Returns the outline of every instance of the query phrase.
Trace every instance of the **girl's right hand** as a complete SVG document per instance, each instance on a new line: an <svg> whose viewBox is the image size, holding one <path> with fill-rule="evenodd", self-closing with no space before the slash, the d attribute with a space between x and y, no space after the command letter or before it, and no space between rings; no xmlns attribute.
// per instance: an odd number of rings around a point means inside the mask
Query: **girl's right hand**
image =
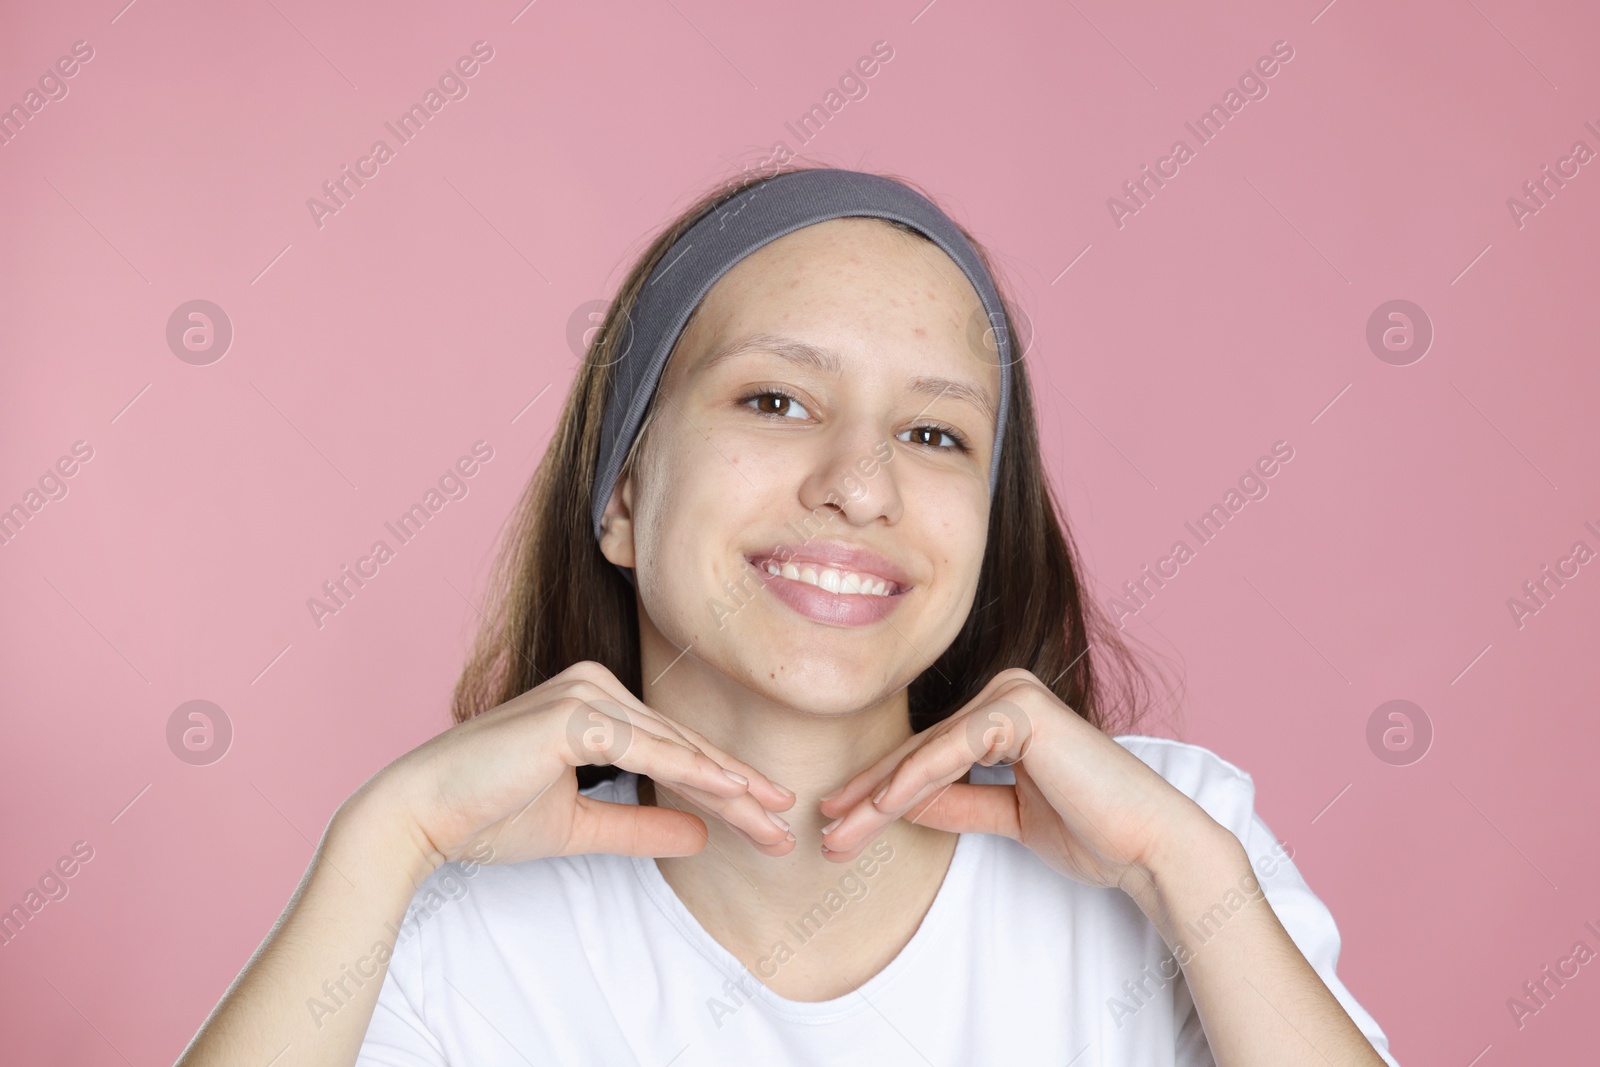
<svg viewBox="0 0 1600 1067"><path fill-rule="evenodd" d="M641 703L607 669L594 661L580 661L538 686L440 734L390 763L355 795L383 798L383 818L403 818L430 870L471 853L479 862L512 863L545 857L594 853L676 857L701 852L708 839L705 823L695 815L669 808L604 802L579 795L575 767L586 764L612 765L647 776L721 818L768 855L785 855L794 845L794 835L771 814L793 805L794 795L690 730Z"/></svg>

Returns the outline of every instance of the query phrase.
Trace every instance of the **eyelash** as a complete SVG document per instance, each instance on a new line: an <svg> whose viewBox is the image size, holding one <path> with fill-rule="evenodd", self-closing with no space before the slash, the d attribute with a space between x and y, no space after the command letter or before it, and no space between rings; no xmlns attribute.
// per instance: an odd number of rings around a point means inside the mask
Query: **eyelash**
<svg viewBox="0 0 1600 1067"><path fill-rule="evenodd" d="M937 422L926 422L912 428L915 430L931 430L944 434L954 442L954 446L950 448L934 445L924 446L935 450L956 451L962 453L968 453L972 450L965 436L953 428ZM743 405L767 396L780 396L799 404L799 398L786 390L776 387L764 387L747 394L739 399L739 403ZM788 418L776 413L756 411L758 415L773 418Z"/></svg>

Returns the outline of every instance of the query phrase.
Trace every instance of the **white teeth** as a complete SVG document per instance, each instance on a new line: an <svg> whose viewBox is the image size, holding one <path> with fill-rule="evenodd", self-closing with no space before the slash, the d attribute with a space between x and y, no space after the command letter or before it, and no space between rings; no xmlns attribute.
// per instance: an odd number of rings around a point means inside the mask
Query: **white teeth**
<svg viewBox="0 0 1600 1067"><path fill-rule="evenodd" d="M882 579L876 579L851 572L841 572L832 568L816 568L810 565L799 567L792 563L779 564L770 560L763 565L768 574L807 583L835 593L883 596L890 596L891 583Z"/></svg>

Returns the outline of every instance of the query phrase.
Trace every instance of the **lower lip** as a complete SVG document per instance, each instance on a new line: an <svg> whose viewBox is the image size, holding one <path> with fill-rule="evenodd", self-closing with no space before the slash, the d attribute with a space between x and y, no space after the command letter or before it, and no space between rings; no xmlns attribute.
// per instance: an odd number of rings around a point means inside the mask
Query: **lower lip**
<svg viewBox="0 0 1600 1067"><path fill-rule="evenodd" d="M867 626L882 620L898 606L905 591L889 596L865 594L832 593L825 589L796 579L791 579L769 573L764 565L751 562L752 566L769 590L780 600L800 615L824 624L853 627Z"/></svg>

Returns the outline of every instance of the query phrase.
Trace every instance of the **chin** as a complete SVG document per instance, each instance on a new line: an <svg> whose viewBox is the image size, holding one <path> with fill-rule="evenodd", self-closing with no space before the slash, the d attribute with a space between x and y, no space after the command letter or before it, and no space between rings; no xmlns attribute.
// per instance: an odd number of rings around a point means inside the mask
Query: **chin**
<svg viewBox="0 0 1600 1067"><path fill-rule="evenodd" d="M764 642L760 645L767 654L754 663L745 662L734 676L748 678L746 685L767 699L800 712L825 717L849 715L879 704L908 682L884 676L882 656L875 657L869 662L852 663L814 649L789 655L770 656L776 645Z"/></svg>

